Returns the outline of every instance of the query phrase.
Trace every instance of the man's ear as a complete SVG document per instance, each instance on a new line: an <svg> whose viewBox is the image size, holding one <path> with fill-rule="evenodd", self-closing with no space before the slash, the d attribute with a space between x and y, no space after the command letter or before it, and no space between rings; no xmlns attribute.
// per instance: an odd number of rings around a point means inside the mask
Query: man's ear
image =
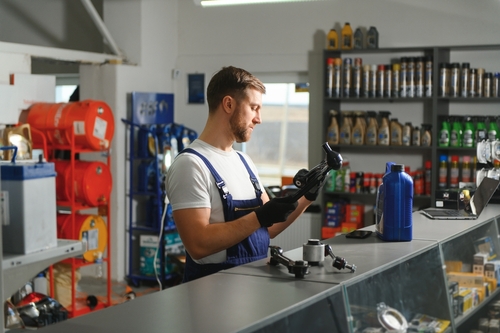
<svg viewBox="0 0 500 333"><path fill-rule="evenodd" d="M226 113L232 113L235 107L235 101L231 96L227 95L228 96L224 96L222 100L222 104L223 108Z"/></svg>

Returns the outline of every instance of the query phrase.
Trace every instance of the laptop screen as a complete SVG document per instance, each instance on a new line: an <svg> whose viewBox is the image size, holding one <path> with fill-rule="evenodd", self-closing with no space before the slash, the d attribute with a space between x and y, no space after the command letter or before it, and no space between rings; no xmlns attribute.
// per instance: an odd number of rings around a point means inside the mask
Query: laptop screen
<svg viewBox="0 0 500 333"><path fill-rule="evenodd" d="M472 198L473 210L475 207L475 212L473 211L478 217L484 208L488 203L499 185L500 181L492 178L485 177L477 188L477 189Z"/></svg>

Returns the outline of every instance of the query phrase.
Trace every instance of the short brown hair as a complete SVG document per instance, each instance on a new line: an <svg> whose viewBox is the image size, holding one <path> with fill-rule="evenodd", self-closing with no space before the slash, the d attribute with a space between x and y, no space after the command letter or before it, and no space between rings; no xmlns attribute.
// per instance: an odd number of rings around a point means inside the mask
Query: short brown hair
<svg viewBox="0 0 500 333"><path fill-rule="evenodd" d="M217 108L222 101L223 97L228 95L236 99L242 98L247 88L252 88L258 90L264 95L266 91L264 84L256 77L244 69L229 66L227 67L223 67L221 70L214 74L209 83L207 89L207 99L209 107L209 111L211 112Z"/></svg>

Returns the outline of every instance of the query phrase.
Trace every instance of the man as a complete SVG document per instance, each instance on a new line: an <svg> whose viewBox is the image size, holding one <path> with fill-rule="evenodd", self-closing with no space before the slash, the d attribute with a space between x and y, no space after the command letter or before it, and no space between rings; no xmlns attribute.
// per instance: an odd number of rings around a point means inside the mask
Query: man
<svg viewBox="0 0 500 333"><path fill-rule="evenodd" d="M267 257L270 238L274 238L294 221L317 198L320 185L294 203L285 198L275 198L271 200L261 186L256 168L248 156L231 148L234 142L245 142L249 140L255 126L261 123L262 96L265 92L265 87L261 81L245 70L233 67L224 67L212 77L207 89L207 98L209 109L208 119L204 129L197 140L177 156L166 174L166 194L172 206L174 221L187 252L184 282L214 273L218 271Z"/></svg>

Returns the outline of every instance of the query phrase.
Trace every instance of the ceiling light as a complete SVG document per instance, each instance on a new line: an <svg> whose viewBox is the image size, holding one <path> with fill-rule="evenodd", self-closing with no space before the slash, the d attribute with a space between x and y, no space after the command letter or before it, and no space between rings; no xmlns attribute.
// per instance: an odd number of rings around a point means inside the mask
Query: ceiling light
<svg viewBox="0 0 500 333"><path fill-rule="evenodd" d="M204 7L224 6L237 5L259 4L266 3L273 3L294 2L315 1L319 0L194 0L195 3Z"/></svg>

